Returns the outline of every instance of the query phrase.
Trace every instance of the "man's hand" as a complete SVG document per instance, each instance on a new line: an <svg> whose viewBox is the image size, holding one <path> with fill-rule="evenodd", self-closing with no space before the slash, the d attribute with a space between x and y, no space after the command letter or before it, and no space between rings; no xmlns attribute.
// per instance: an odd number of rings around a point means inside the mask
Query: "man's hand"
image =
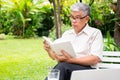
<svg viewBox="0 0 120 80"><path fill-rule="evenodd" d="M46 40L43 41L44 47L44 48L48 53L49 56L54 60L55 59L55 55L56 55L54 51L51 49L50 44L49 46Z"/></svg>
<svg viewBox="0 0 120 80"><path fill-rule="evenodd" d="M67 51L61 50L62 55L61 56L57 55L55 57L58 62L69 62L70 64L70 60L73 58L66 52Z"/></svg>
<svg viewBox="0 0 120 80"><path fill-rule="evenodd" d="M44 48L46 51L50 51L51 49L50 44L49 46L46 40L43 41L44 47Z"/></svg>
<svg viewBox="0 0 120 80"><path fill-rule="evenodd" d="M67 62L72 63L69 61L73 58L66 52L67 51L61 50L62 55L61 56L56 54L54 51L53 52L51 48L47 43L45 39L43 42L44 46L44 48L48 53L51 58L57 60L59 62Z"/></svg>

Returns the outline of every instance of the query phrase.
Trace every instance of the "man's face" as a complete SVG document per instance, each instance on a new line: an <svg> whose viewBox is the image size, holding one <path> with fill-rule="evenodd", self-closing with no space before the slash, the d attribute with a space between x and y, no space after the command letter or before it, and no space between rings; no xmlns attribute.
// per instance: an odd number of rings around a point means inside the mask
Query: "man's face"
<svg viewBox="0 0 120 80"><path fill-rule="evenodd" d="M82 13L84 12L80 11L75 12L77 11L72 11L71 14L70 18L72 27L73 27L76 33L78 33L84 28L86 23L88 22L89 18L90 17Z"/></svg>

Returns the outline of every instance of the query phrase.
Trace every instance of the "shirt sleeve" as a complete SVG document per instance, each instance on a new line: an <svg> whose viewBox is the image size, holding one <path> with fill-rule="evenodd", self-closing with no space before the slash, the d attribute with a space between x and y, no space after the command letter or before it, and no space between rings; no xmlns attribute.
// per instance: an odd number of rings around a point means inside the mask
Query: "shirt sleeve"
<svg viewBox="0 0 120 80"><path fill-rule="evenodd" d="M103 39L102 34L100 30L98 30L95 34L94 36L93 34L94 38L91 45L90 53L93 55L95 55L99 57L100 59L101 57L101 55L103 51Z"/></svg>

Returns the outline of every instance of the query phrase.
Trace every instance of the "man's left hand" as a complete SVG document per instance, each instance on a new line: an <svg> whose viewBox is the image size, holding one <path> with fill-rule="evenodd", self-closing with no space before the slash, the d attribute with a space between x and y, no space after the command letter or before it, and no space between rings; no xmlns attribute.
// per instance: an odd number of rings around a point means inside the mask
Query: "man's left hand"
<svg viewBox="0 0 120 80"><path fill-rule="evenodd" d="M61 56L57 55L55 56L57 61L60 62L69 62L70 64L70 60L73 58L66 52L67 51L61 50L62 55Z"/></svg>

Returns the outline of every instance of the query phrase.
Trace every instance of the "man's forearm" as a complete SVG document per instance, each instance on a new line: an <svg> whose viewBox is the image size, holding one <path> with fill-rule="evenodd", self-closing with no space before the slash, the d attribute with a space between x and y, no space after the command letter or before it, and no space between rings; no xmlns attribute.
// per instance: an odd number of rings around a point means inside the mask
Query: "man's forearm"
<svg viewBox="0 0 120 80"><path fill-rule="evenodd" d="M71 58L69 62L72 63L83 65L93 65L99 62L101 60L96 56L91 55L89 56L78 58Z"/></svg>

